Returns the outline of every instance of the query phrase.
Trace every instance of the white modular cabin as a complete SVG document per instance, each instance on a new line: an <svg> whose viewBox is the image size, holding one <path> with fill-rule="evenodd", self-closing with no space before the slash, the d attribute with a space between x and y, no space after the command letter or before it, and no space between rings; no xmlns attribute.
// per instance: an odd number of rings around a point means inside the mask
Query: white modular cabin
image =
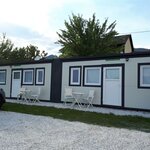
<svg viewBox="0 0 150 150"><path fill-rule="evenodd" d="M117 56L103 57L77 58L73 59L69 59L63 60L62 67L62 85L61 100L64 101L64 92L66 87L70 87L76 92L82 92L87 95L90 89L92 89L95 91L95 95L93 103L98 106L125 109L146 110L150 110L150 53L148 52L146 53L138 53L122 54Z"/></svg>
<svg viewBox="0 0 150 150"><path fill-rule="evenodd" d="M19 94L21 86L22 87L27 88L27 89L32 91L32 93L36 93L38 90L39 87L40 89L40 95L39 99L42 100L46 101L50 101L51 91L50 92L51 86L51 66L52 68L51 62L44 62L34 61L33 62L14 64L6 64L0 65L0 87L4 89L6 96L6 98L10 99L17 98L18 93Z"/></svg>
<svg viewBox="0 0 150 150"><path fill-rule="evenodd" d="M42 101L46 101L60 103L64 102L64 93L66 87L71 87L74 92L82 92L86 95L88 94L89 90L93 89L95 91L95 95L93 103L94 105L102 107L109 107L113 108L126 109L141 110L150 111L150 52L144 52L140 53L135 53L121 54L112 56L102 57L96 57L74 58L59 58L52 60L35 61L26 63L12 64L0 64L0 88L3 88L6 94L6 98L12 99L16 98L19 91L22 86L36 92L40 86L41 91L39 99Z"/></svg>

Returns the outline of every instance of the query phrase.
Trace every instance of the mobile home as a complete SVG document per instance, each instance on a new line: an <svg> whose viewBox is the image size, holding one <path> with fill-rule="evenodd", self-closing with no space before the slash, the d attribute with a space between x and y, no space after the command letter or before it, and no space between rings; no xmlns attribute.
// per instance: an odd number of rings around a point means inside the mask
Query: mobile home
<svg viewBox="0 0 150 150"><path fill-rule="evenodd" d="M90 89L92 89L95 91L95 95L93 103L94 105L102 107L107 107L124 109L128 109L143 110L150 111L150 52L144 52L142 53L130 53L104 57L95 57L77 58L73 58L63 59L59 58L52 60L35 61L26 63L14 64L6 64L0 65L0 87L4 89L7 98L11 99L16 97L21 86L27 87L28 88L35 92L39 86L41 89L41 93L39 99L43 101L55 102L59 103L63 102L64 98L64 92L66 87L71 87L75 91L80 91L87 94Z"/></svg>

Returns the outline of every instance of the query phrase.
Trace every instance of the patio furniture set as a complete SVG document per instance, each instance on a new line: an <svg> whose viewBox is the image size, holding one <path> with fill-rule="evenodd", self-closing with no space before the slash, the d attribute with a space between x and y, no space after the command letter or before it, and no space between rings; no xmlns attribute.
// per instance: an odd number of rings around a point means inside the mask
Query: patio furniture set
<svg viewBox="0 0 150 150"><path fill-rule="evenodd" d="M32 93L34 92L26 88L22 87L21 86L19 94L17 96L17 100L21 100L27 102L39 102L40 88L37 89L37 93L35 94L36 93Z"/></svg>
<svg viewBox="0 0 150 150"><path fill-rule="evenodd" d="M64 100L65 106L67 103L71 103L71 106L74 107L76 103L79 107L80 108L84 107L86 106L87 110L90 106L93 107L94 91L95 90L89 90L89 92L87 96L85 98L85 93L77 92L73 91L72 88L65 88L65 96Z"/></svg>
<svg viewBox="0 0 150 150"><path fill-rule="evenodd" d="M76 103L79 108L87 107L86 108L88 109L90 106L93 107L94 91L95 90L89 90L89 92L87 96L85 98L85 93L74 91L73 92L72 88L67 87L69 88L65 88L65 91L64 96L65 94L64 101L65 106L68 103L72 105L70 106L74 108L74 107ZM37 89L36 94L31 90L24 87L21 87L20 90L19 94L17 95L17 99L18 101L21 100L25 102L38 102L40 101L39 98L41 91L41 89L39 88Z"/></svg>

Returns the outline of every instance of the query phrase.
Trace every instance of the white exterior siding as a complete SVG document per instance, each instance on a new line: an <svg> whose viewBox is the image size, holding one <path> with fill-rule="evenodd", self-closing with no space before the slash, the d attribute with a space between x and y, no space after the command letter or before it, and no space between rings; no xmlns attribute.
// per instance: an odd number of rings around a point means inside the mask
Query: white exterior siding
<svg viewBox="0 0 150 150"><path fill-rule="evenodd" d="M79 91L85 93L85 95L87 95L89 90L91 89L95 90L95 95L93 103L97 105L101 105L101 87L94 87L90 86L92 87L83 86L83 66L101 65L104 64L119 64L127 62L124 60L126 59L119 60L118 62L118 58L117 60L112 60L114 61L110 60L111 61L105 60L98 60L86 61L82 61L68 62L64 62L62 66L63 66L62 71L63 69L62 74L62 90L61 99L63 102L64 98L64 93L65 87L68 87L69 85L69 67L72 66L82 66L81 84L81 86L71 86L71 88L75 91Z"/></svg>
<svg viewBox="0 0 150 150"><path fill-rule="evenodd" d="M127 62L125 58L113 60L100 60L80 61L68 62L64 62L62 66L63 66L62 77L62 88L61 99L63 102L64 96L64 89L69 86L69 68L71 66L81 66L82 68L81 82L81 86L70 86L74 91L79 91L87 94L90 88L95 90L95 93L94 104L101 105L101 95L102 95L101 91L101 87L89 87L83 86L83 66L97 65L116 64L124 64L125 69L124 72L124 107L131 108L150 109L150 89L146 89L138 88L138 63L150 63L150 58L148 57L139 57L137 58L129 58L129 60Z"/></svg>
<svg viewBox="0 0 150 150"><path fill-rule="evenodd" d="M125 106L128 107L133 108L137 108L150 109L150 88L148 89L146 89L138 88L138 63L150 63L150 58L148 57L141 58L143 57L139 58L130 58L128 62L126 63L125 68Z"/></svg>
<svg viewBox="0 0 150 150"><path fill-rule="evenodd" d="M4 89L7 98L11 98L11 85L12 83L11 78L12 70L19 69L23 70L24 69L34 69L34 73L37 67L38 68L45 68L45 80L44 85L36 85L35 82L35 73L34 76L34 84L32 85L23 85L23 86L36 93L38 87L42 88L41 89L41 93L39 99L48 101L59 102L64 100L64 95L65 87L69 87L69 86L76 92L81 92L85 93L85 97L91 89L95 90L95 95L93 103L96 105L98 105L102 106L101 102L102 98L103 90L102 92L103 85L101 80L101 86L97 85L98 86L87 85L89 86L84 86L83 83L83 67L88 66L99 66L103 66L102 68L106 67L105 65L117 65L124 68L123 72L121 73L124 73L124 83L123 87L124 101L124 108L146 109L150 111L150 87L148 88L142 88L138 87L138 71L139 67L138 64L146 63L150 64L150 57L135 57L133 54L133 58L129 57L129 59L124 58L112 59L104 59L94 60L88 60L76 59L75 61L71 60L67 60L59 59L60 63L55 66L52 67L52 64L56 62L48 62L40 63L28 64L0 66L0 70L6 70L6 84L4 85L1 84L0 87ZM75 66L81 66L81 85L76 85L70 86L69 83L69 68ZM62 75L60 70L59 72L60 78L55 76L56 75L58 74L58 65L61 69L61 60L62 62ZM52 68L53 68L55 73L54 73L53 77L51 77L52 75ZM59 97L55 98L56 93L58 93ZM57 83L62 83L61 87L61 89L59 84ZM55 79L56 80L60 81L55 83ZM54 83L51 83L51 80L54 81ZM51 89L53 90L52 93L54 94L51 94ZM61 77L62 77L62 81L61 82ZM101 69L102 73L103 69ZM121 107L123 106L122 104Z"/></svg>
<svg viewBox="0 0 150 150"><path fill-rule="evenodd" d="M2 85L0 83L0 88L4 88L3 89L5 92L6 96L10 97L10 90L11 76L11 67L9 66L2 66L1 65L0 70L6 70L6 84Z"/></svg>
<svg viewBox="0 0 150 150"><path fill-rule="evenodd" d="M1 65L0 70L2 69L6 69L7 70L6 75L6 85L0 85L1 88L3 88L6 94L6 98L7 97L9 98L11 95L11 76L12 70L19 69L30 69L28 68L34 69L34 84L32 85L23 85L21 86L25 87L30 90L34 93L36 93L36 92L39 86L41 90L41 93L39 99L42 100L46 100L50 101L51 82L51 63L44 63L38 64L38 63L36 64L26 64L18 65L6 66L2 66ZM35 85L35 69L37 68L45 68L45 80L44 85Z"/></svg>

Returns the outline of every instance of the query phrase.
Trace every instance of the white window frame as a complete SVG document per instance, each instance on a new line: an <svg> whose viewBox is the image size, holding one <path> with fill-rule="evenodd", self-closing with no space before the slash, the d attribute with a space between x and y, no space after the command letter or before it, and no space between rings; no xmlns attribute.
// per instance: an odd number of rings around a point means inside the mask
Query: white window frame
<svg viewBox="0 0 150 150"><path fill-rule="evenodd" d="M0 70L1 73L4 73L5 77L4 81L2 82L0 82L0 85L5 85L6 83L6 70Z"/></svg>
<svg viewBox="0 0 150 150"><path fill-rule="evenodd" d="M81 84L81 67L70 67L70 82L69 80L70 83L68 84L73 85L80 86ZM74 70L78 70L78 81L76 82L73 81L73 72Z"/></svg>
<svg viewBox="0 0 150 150"><path fill-rule="evenodd" d="M150 68L150 65L146 65L142 64L144 65L140 65L140 87L150 87L150 84L144 84L143 81L143 68Z"/></svg>
<svg viewBox="0 0 150 150"><path fill-rule="evenodd" d="M101 70L102 70L101 66L92 66L88 67L90 66L86 67L85 65L84 70L84 85L87 86L101 86ZM96 83L88 83L87 80L87 72L89 69L92 70L98 69L99 71L99 81Z"/></svg>
<svg viewBox="0 0 150 150"><path fill-rule="evenodd" d="M24 69L23 72L23 85L33 85L34 77L33 79L34 75L34 69ZM32 81L30 82L26 82L25 79L25 72L29 72L30 70L32 73Z"/></svg>
<svg viewBox="0 0 150 150"><path fill-rule="evenodd" d="M36 68L36 85L44 85L45 73L45 72L44 68ZM39 71L42 71L42 81L40 83L38 80L39 75Z"/></svg>

